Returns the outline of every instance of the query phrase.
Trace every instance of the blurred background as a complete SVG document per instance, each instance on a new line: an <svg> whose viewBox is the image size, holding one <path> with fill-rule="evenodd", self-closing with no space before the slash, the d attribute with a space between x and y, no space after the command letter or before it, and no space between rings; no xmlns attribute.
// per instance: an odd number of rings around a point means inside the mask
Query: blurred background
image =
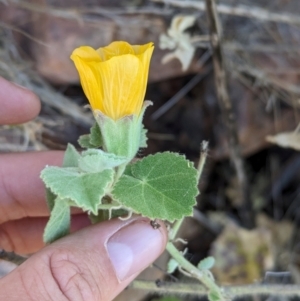
<svg viewBox="0 0 300 301"><path fill-rule="evenodd" d="M257 283L300 284L300 246L299 242L300 212L300 134L298 130L300 119L300 3L296 0L217 0L216 11L220 22L219 45L231 110L225 110L218 93L215 77L218 72L215 65L220 60L210 42L212 33L204 1L96 0L0 0L0 76L33 90L42 100L42 112L34 121L21 125L0 127L0 152L37 151L51 149L64 150L69 142L78 147L77 139L79 135L87 133L93 122L92 114L85 107L87 101L79 84L77 72L69 57L75 47L89 45L96 48L104 46L116 40L125 40L132 44L155 43L155 49L150 70L146 99L153 101L153 106L146 111L145 123L148 130L148 148L140 150L139 157L156 152L169 150L179 152L197 164L200 156L200 145L203 140L209 141L208 157L199 185L200 193L193 217L187 218L179 235L188 241L187 257L195 264L210 254L217 260L212 272L221 285L235 285ZM167 254L139 277L146 280L187 281L177 270L171 275L166 271ZM117 300L164 300L154 295L128 288ZM197 297L179 296L177 300L198 300ZM2 261L3 273L13 267ZM236 120L228 123L230 116Z"/></svg>

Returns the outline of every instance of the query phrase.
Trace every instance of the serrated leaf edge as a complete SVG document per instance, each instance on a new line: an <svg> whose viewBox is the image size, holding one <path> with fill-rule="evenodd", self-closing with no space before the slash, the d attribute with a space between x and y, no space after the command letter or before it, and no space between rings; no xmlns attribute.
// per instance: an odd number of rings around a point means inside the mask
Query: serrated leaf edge
<svg viewBox="0 0 300 301"><path fill-rule="evenodd" d="M91 210L81 204L77 204L79 203L73 198L69 196L63 196L55 191L46 183L44 178L43 177L43 171L47 168L54 167L62 169L66 169L65 168L54 166L45 166L47 167L43 170L42 171L40 177L44 183L45 187L51 190L50 191L58 197L62 199L68 199L76 204L76 207L83 209L85 211L90 212ZM110 178L110 179L107 183L107 184L104 188L104 194L99 198L103 198L105 195L109 194L111 187L111 185L114 179L114 174L112 171ZM91 211L95 214L97 213L97 208L95 211ZM89 173L87 173L82 173L82 175L85 175ZM103 171L107 171L109 169L107 169Z"/></svg>

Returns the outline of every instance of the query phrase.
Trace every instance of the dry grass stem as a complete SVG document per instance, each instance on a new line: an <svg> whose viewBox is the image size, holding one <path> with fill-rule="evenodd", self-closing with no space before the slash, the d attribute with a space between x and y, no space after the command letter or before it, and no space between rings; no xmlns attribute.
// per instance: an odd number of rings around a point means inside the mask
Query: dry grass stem
<svg viewBox="0 0 300 301"><path fill-rule="evenodd" d="M206 0L207 11L209 27L211 38L211 44L213 52L213 60L215 81L217 93L223 117L227 128L230 157L236 172L239 186L237 188L242 199L241 199L239 211L241 219L246 227L251 228L254 226L254 215L251 201L249 198L249 186L240 147L235 117L231 100L228 92L226 71L222 46L222 31L216 8L215 0Z"/></svg>
<svg viewBox="0 0 300 301"><path fill-rule="evenodd" d="M261 8L239 4L232 6L234 5L223 4L221 3L216 5L216 9L219 14L232 15L240 17L244 17L256 19L264 21L280 22L285 23L291 24L295 24L300 25L300 19L298 15L296 15L285 13L279 13L271 12L267 10ZM170 0L151 0L154 2L158 2L163 3L177 7L186 8L193 8L201 11L205 11L206 9L205 1L192 1Z"/></svg>

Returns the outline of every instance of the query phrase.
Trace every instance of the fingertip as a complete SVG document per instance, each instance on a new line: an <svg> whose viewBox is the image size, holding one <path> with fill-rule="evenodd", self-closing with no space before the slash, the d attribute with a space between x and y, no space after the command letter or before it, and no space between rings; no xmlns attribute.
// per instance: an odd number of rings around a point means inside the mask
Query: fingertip
<svg viewBox="0 0 300 301"><path fill-rule="evenodd" d="M116 275L119 281L125 281L133 276L137 275L139 273L152 263L164 251L167 241L167 234L164 225L154 228L149 220L144 218L139 218L128 225L122 228L111 236L106 243L107 252L114 268Z"/></svg>
<svg viewBox="0 0 300 301"><path fill-rule="evenodd" d="M17 84L8 81L0 77L0 101L1 105L0 116L0 124L15 124L27 122L35 117L39 114L41 108L41 104L38 97L34 93L27 89Z"/></svg>

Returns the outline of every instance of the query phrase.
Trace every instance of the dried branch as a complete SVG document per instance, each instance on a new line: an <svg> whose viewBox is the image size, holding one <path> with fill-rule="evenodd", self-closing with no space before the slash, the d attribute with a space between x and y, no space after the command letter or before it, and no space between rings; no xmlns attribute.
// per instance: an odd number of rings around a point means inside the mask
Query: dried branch
<svg viewBox="0 0 300 301"><path fill-rule="evenodd" d="M215 82L219 101L222 113L228 132L230 157L235 167L239 185L237 188L242 199L239 210L241 219L246 227L251 228L254 226L254 216L251 201L249 197L249 188L243 160L241 154L240 144L239 143L235 117L231 100L228 93L226 73L222 45L222 32L214 0L206 0L207 12L209 24L209 28L211 37L211 42L213 53L213 59Z"/></svg>
<svg viewBox="0 0 300 301"><path fill-rule="evenodd" d="M246 46L241 44L237 42L230 42L226 41L223 46L225 50L230 51L234 51L253 52L257 52L278 53L300 53L300 50L298 45L294 45L294 46L289 44L287 45L271 45L265 44L267 45L259 44L251 44Z"/></svg>
<svg viewBox="0 0 300 301"><path fill-rule="evenodd" d="M293 24L300 24L300 19L298 15L291 14L285 13L280 12L280 13L271 12L267 10L258 7L242 5L242 4L231 6L227 4L216 4L216 9L219 14L232 15L236 16L243 17L258 19L264 21L269 21L286 23ZM172 5L176 7L189 8L193 8L204 11L206 10L205 1L192 1L170 0L151 0L154 2L158 2L167 4Z"/></svg>
<svg viewBox="0 0 300 301"><path fill-rule="evenodd" d="M282 80L276 77L272 77L270 73L274 72L271 70L262 70L249 65L234 65L233 68L240 73L245 73L256 78L260 80L265 84L268 84L272 86L276 86L291 93L297 94L298 95L300 94L300 90L299 86L284 80ZM282 73L285 70L281 70Z"/></svg>
<svg viewBox="0 0 300 301"><path fill-rule="evenodd" d="M86 7L77 7L57 8L53 6L35 3L31 3L27 1L17 0L7 0L7 5L12 4L22 9L25 9L37 13L49 15L58 18L65 19L76 20L80 23L83 21L88 21L92 22L97 20L101 16L115 19L121 15L142 14L171 15L171 9L166 9L162 10L158 8L152 7L141 7L141 8L132 6L128 7L116 8L110 7L112 8L107 9L100 6Z"/></svg>
<svg viewBox="0 0 300 301"><path fill-rule="evenodd" d="M203 73L199 73L194 76L189 82L174 95L163 105L156 111L151 115L151 120L156 120L166 113L169 110L179 101L191 90L200 82L211 72L211 68L209 66Z"/></svg>
<svg viewBox="0 0 300 301"><path fill-rule="evenodd" d="M151 119L156 120L159 118L164 114L170 109L179 101L191 90L202 80L209 74L210 74L211 69L210 65L207 69L205 69L203 73L199 73L192 78L189 82L174 95L163 105L151 115ZM211 56L211 52L209 48L202 56L199 61L199 65L203 66Z"/></svg>

